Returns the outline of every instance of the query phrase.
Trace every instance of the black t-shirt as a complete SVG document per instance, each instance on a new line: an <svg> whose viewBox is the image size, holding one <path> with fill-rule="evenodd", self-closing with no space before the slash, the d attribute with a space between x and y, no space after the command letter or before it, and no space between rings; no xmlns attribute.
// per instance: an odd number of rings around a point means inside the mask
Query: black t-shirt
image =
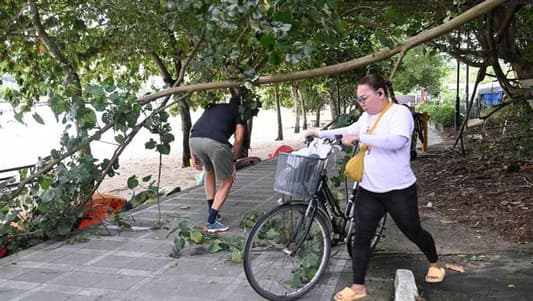
<svg viewBox="0 0 533 301"><path fill-rule="evenodd" d="M235 130L236 124L243 123L238 105L229 103L225 103L223 104L217 104L209 106L193 126L191 132L191 137L195 137L210 138L222 143L229 144L229 138L234 134Z"/></svg>

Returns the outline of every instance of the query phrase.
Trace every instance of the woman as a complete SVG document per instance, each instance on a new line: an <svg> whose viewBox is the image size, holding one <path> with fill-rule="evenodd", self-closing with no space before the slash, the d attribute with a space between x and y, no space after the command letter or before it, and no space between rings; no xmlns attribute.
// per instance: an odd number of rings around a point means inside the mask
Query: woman
<svg viewBox="0 0 533 301"><path fill-rule="evenodd" d="M347 127L323 131L309 130L305 136L317 136L330 139L339 134L343 135L342 143L349 146L355 141L369 146L364 158L364 173L359 185L360 189L355 211L358 219L357 232L352 251L353 284L334 295L337 301L357 300L366 296L365 277L371 251L370 242L375 233L379 220L388 212L399 228L411 241L415 243L428 259L429 265L426 282L434 283L443 282L445 271L439 263L434 241L431 235L421 227L418 209L416 178L410 166L410 145L414 125L412 115L407 107L389 102L389 96L394 97L391 84L378 75L370 74L359 80L357 88L357 101L364 111L358 121ZM367 133L379 118L379 120L371 134Z"/></svg>

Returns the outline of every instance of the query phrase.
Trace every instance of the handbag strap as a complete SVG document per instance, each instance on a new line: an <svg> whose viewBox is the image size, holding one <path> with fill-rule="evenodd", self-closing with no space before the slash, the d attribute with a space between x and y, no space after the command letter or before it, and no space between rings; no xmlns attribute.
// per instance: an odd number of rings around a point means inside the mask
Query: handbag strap
<svg viewBox="0 0 533 301"><path fill-rule="evenodd" d="M368 132L368 134L372 134L373 130L374 131L382 117L388 109L392 107L392 102L388 101L384 108L380 113L378 117L375 121L372 126ZM366 152L368 149L368 145L364 144L361 144L360 148L358 152L358 153L362 152Z"/></svg>
<svg viewBox="0 0 533 301"><path fill-rule="evenodd" d="M388 101L384 108L380 113L378 117L368 132L368 134L372 134L372 133L375 129L377 126L380 120L387 110L391 107L392 107L392 102Z"/></svg>

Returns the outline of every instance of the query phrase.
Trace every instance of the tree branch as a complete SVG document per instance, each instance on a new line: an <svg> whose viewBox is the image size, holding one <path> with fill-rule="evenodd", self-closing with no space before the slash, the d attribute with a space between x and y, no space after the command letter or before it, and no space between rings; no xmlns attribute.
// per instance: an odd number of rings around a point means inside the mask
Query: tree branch
<svg viewBox="0 0 533 301"><path fill-rule="evenodd" d="M172 83L175 82L165 65L162 61L160 57L153 51L149 51L150 56L152 60L156 65L158 68L162 78L165 83Z"/></svg>
<svg viewBox="0 0 533 301"><path fill-rule="evenodd" d="M36 4L34 0L30 0L28 4L32 13L32 23L34 27L37 32L39 37L46 47L51 55L53 57L58 60L58 61L68 75L71 82L76 81L79 88L80 80L78 75L75 71L73 67L52 40L45 30L41 22L40 18L40 14Z"/></svg>
<svg viewBox="0 0 533 301"><path fill-rule="evenodd" d="M16 14L12 17L10 19L8 23L9 24L13 23L13 22L21 16L24 12L24 11L27 7L29 3L25 3Z"/></svg>
<svg viewBox="0 0 533 301"><path fill-rule="evenodd" d="M174 82L174 87L180 84L183 80L185 75L185 71L188 66L192 60L192 59L197 52L199 48L199 47L204 39L207 30L207 26L204 26L198 40L195 44L193 48L190 52L182 65L179 75L175 83Z"/></svg>
<svg viewBox="0 0 533 301"><path fill-rule="evenodd" d="M400 53L399 57L394 67L392 73L391 71L390 80L392 81L393 78L399 67L400 66L403 59L407 53L408 50L407 49L403 49Z"/></svg>

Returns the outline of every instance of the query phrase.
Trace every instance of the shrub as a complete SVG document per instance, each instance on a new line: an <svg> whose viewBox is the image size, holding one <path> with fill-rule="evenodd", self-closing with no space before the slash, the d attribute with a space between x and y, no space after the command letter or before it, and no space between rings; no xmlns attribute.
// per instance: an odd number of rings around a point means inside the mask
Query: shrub
<svg viewBox="0 0 533 301"><path fill-rule="evenodd" d="M455 110L453 104L444 104L440 105L432 104L428 104L430 105L418 106L416 107L416 111L421 112L427 112L432 120L441 123L445 127L452 127L454 124L454 114Z"/></svg>

